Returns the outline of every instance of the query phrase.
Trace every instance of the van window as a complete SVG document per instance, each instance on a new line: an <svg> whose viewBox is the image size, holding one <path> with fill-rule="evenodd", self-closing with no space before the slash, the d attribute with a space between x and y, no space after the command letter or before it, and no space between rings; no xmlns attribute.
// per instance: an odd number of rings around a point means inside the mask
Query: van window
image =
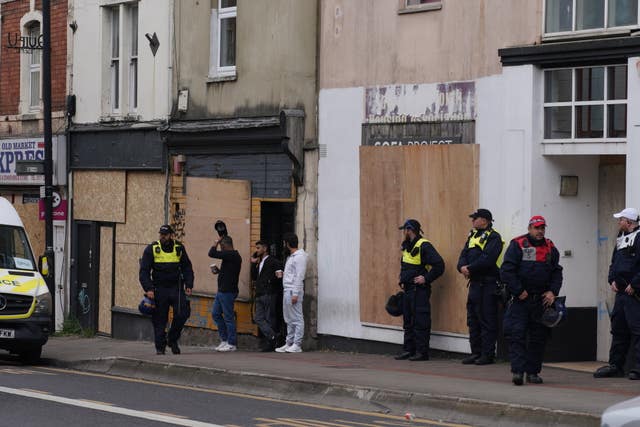
<svg viewBox="0 0 640 427"><path fill-rule="evenodd" d="M0 225L0 268L27 270L35 271L35 265L33 257L24 229L16 227Z"/></svg>

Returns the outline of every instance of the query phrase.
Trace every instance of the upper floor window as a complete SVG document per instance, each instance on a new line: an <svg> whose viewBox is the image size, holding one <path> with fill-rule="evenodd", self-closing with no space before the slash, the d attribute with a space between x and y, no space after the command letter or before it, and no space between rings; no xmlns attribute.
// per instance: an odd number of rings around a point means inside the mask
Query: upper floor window
<svg viewBox="0 0 640 427"><path fill-rule="evenodd" d="M442 6L442 0L402 0L400 6L399 14L400 14L440 9Z"/></svg>
<svg viewBox="0 0 640 427"><path fill-rule="evenodd" d="M214 77L236 76L236 29L237 7L237 0L218 0L218 8L212 10L211 29L211 55L209 76Z"/></svg>
<svg viewBox="0 0 640 427"><path fill-rule="evenodd" d="M123 111L127 113L136 112L138 105L138 3L124 3L105 8L105 14L106 20L105 24L107 45L105 46L107 71L104 75L108 89L105 110L110 113L119 114Z"/></svg>
<svg viewBox="0 0 640 427"><path fill-rule="evenodd" d="M41 49L33 49L28 55L28 83L29 93L28 97L29 101L29 110L40 110L41 92ZM27 35L30 40L34 40L36 45L40 37L41 33L39 22L36 21L27 27Z"/></svg>
<svg viewBox="0 0 640 427"><path fill-rule="evenodd" d="M548 70L544 71L544 139L548 142L555 140L562 142L578 142L586 140L590 142L625 141L627 128L627 65L612 65Z"/></svg>
<svg viewBox="0 0 640 427"><path fill-rule="evenodd" d="M638 0L545 0L545 34L550 34L587 31L603 31L614 28L638 26Z"/></svg>

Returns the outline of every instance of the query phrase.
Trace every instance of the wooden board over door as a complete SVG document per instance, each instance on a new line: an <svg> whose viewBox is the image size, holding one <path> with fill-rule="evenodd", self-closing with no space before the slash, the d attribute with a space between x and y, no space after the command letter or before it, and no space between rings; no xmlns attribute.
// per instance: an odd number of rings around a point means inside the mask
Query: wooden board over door
<svg viewBox="0 0 640 427"><path fill-rule="evenodd" d="M247 181L192 177L188 177L186 181L186 209L184 221L184 236L183 240L189 256L192 262L195 275L195 291L217 293L217 276L213 276L209 268L210 264L215 262L219 267L221 261L208 258L208 252L214 241L219 238L213 227L217 220L225 221L229 234L233 239L235 249L239 251L242 258L242 266L239 283L240 297L248 298L250 294L250 256L251 252L250 231L251 203L251 183Z"/></svg>
<svg viewBox="0 0 640 427"><path fill-rule="evenodd" d="M469 214L478 207L478 174L479 146L475 144L459 144L443 146L360 147L360 317L362 323L401 326L401 318L390 317L384 309L387 298L398 290L398 276L401 256L400 247L403 233L397 229L408 217L420 220L425 234L445 260L445 274L434 283L431 300L432 312L432 330L437 331L466 334L466 282L456 270L458 256L470 228Z"/></svg>

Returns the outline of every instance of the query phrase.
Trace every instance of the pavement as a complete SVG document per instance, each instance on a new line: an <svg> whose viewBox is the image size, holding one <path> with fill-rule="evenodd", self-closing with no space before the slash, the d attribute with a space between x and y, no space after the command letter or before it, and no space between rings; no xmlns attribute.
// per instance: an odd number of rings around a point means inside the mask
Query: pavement
<svg viewBox="0 0 640 427"><path fill-rule="evenodd" d="M640 394L640 382L621 378L593 379L590 369L600 363L572 364L545 365L541 374L545 384L513 386L508 363L499 363L482 367L461 364L459 360L441 359L420 362L396 361L389 355L318 351L296 354L264 353L240 350L232 353L218 353L207 347L182 347L181 355L156 355L152 342L123 341L106 338L53 337L43 349L43 363L63 368L183 385L361 410L398 414L412 413L416 416L478 426L598 426L601 413L609 406Z"/></svg>

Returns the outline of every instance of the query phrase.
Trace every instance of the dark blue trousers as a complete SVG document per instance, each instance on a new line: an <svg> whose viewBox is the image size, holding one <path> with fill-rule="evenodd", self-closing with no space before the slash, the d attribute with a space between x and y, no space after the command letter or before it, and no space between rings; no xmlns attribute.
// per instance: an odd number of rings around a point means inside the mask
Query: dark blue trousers
<svg viewBox="0 0 640 427"><path fill-rule="evenodd" d="M515 298L506 311L504 321L504 329L505 335L509 341L509 354L511 365L511 372L518 373L538 374L541 370L545 346L547 340L550 334L550 329L539 322L543 311L542 299L531 296L522 302Z"/></svg>
<svg viewBox="0 0 640 427"><path fill-rule="evenodd" d="M411 353L420 353L428 356L431 327L430 298L431 290L430 285L423 285L405 284L404 287L405 294L403 308L404 350Z"/></svg>
<svg viewBox="0 0 640 427"><path fill-rule="evenodd" d="M156 308L152 318L152 322L154 329L154 336L156 349L161 351L165 349L167 342L173 343L179 340L183 327L190 315L190 306L188 302L186 294L176 286L171 288L155 288L155 296ZM166 330L168 319L169 310L170 306L173 310L173 319L167 336Z"/></svg>
<svg viewBox="0 0 640 427"><path fill-rule="evenodd" d="M478 281L470 281L467 303L467 323L469 330L469 337L471 350L472 354L480 354L488 356L492 358L495 356L495 349L498 331L498 302L496 294L496 283L482 283Z"/></svg>
<svg viewBox="0 0 640 427"><path fill-rule="evenodd" d="M610 350L609 363L623 369L625 365L625 360L628 353L632 338L635 338L635 370L640 369L640 302L634 296L630 296L623 292L617 292L613 309L611 315L611 324L612 342Z"/></svg>

